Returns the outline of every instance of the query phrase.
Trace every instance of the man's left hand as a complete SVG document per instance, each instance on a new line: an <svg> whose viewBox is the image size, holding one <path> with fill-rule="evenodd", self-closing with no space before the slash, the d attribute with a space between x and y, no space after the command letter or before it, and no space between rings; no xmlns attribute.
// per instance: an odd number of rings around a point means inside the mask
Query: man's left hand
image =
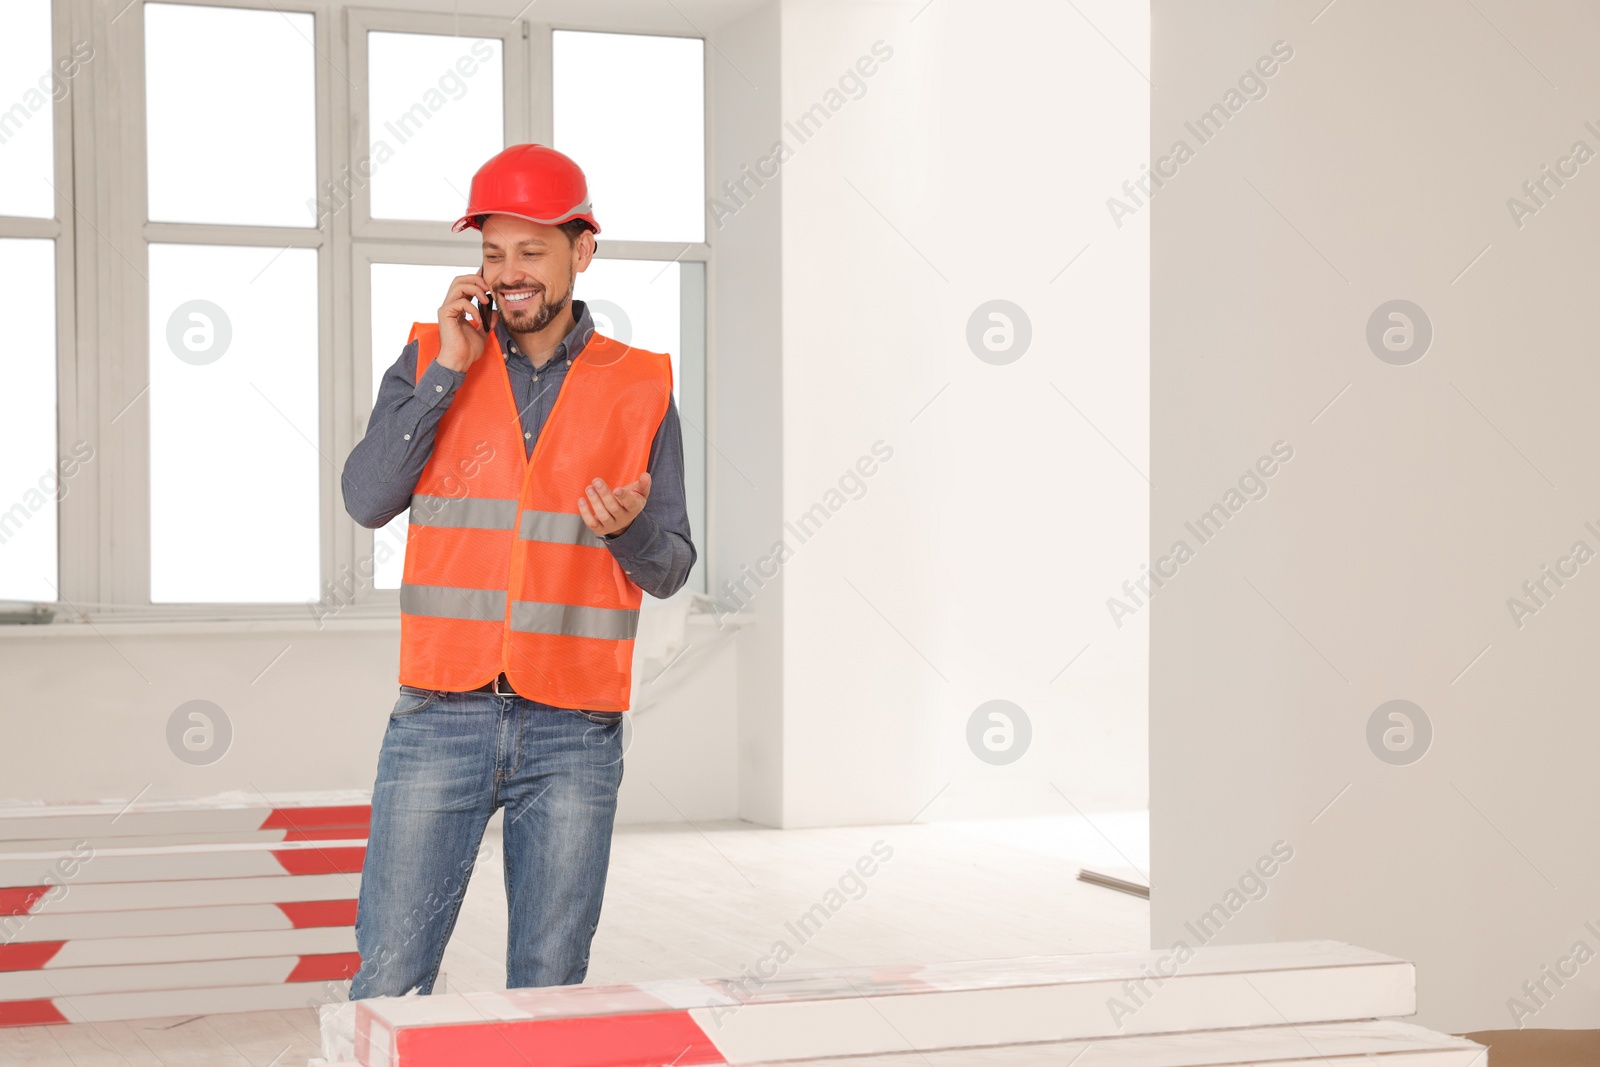
<svg viewBox="0 0 1600 1067"><path fill-rule="evenodd" d="M649 472L641 472L639 478L630 484L611 489L603 479L595 478L578 500L579 513L590 530L597 535L616 534L627 528L643 508L649 493L651 482Z"/></svg>

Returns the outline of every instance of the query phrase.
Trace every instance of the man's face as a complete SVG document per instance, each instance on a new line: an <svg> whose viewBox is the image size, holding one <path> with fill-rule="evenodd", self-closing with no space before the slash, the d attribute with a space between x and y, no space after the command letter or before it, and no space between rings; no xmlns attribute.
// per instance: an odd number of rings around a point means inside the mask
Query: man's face
<svg viewBox="0 0 1600 1067"><path fill-rule="evenodd" d="M572 245L560 229L507 215L491 215L483 222L482 245L484 275L508 329L519 333L538 332L551 323L570 302L576 273L586 269L594 248L592 234L585 233Z"/></svg>

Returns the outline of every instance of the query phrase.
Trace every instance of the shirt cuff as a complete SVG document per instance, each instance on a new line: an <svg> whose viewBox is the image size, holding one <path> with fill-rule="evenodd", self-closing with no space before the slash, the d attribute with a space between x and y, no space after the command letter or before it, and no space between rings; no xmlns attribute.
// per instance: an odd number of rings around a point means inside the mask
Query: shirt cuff
<svg viewBox="0 0 1600 1067"><path fill-rule="evenodd" d="M641 554L654 539L659 529L655 520L641 511L625 529L615 534L602 535L602 538L619 562L624 562Z"/></svg>
<svg viewBox="0 0 1600 1067"><path fill-rule="evenodd" d="M436 359L431 362L414 389L415 397L429 407L452 398L455 391L465 379L465 372L455 371L445 366Z"/></svg>

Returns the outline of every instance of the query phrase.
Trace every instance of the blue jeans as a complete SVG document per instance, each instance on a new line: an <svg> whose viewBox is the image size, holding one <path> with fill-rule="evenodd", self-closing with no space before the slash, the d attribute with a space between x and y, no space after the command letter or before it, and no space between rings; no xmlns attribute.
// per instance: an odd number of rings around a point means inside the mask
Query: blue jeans
<svg viewBox="0 0 1600 1067"><path fill-rule="evenodd" d="M587 972L590 942L598 927L623 760L621 714L561 709L515 696L435 691L402 686L382 743L373 795L371 824L354 929L362 964L352 983L349 999L431 992L492 812L504 806L503 853L509 920L507 952L507 988L582 983Z"/></svg>

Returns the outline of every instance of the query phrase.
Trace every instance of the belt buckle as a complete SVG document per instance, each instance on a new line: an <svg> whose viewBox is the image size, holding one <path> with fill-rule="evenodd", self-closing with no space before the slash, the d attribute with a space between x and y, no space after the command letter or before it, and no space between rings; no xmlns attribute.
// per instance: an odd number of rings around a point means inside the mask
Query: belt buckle
<svg viewBox="0 0 1600 1067"><path fill-rule="evenodd" d="M505 678L509 686L509 681L503 671L494 678L492 691L495 695L504 696L508 696L515 695L514 690L505 692L501 692L501 680Z"/></svg>

